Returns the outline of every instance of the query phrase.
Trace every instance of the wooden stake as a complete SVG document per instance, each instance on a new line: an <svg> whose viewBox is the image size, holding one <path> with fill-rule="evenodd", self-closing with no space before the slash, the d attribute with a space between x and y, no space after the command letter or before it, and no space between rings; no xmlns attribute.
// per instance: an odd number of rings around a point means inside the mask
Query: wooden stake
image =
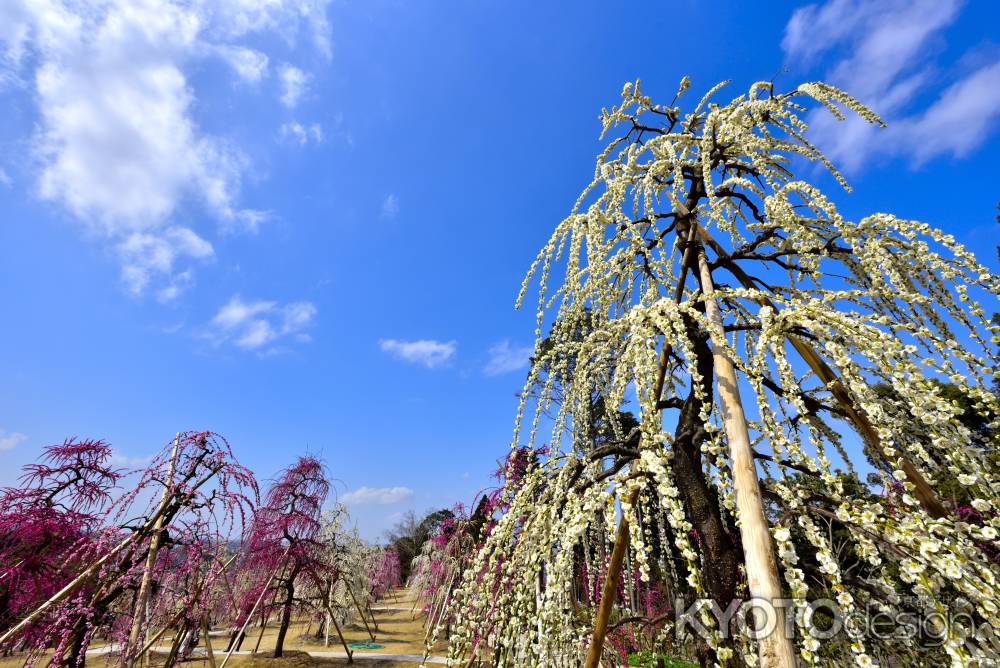
<svg viewBox="0 0 1000 668"><path fill-rule="evenodd" d="M593 636L584 665L588 668L597 668L603 651L603 646L621 574L622 566L629 541L629 523L623 514L617 530L616 537L602 592L594 627ZM629 495L628 504L634 503L636 496L634 492Z"/></svg>
<svg viewBox="0 0 1000 668"><path fill-rule="evenodd" d="M623 514L620 520L600 602L592 638L585 665L586 668L596 668L599 662L619 580L623 561L629 540L629 529L627 521ZM697 231L697 224L692 219L689 223L686 245L681 259L680 270L674 294L674 303L680 303L682 297L688 271L693 261L695 245L694 241ZM665 337L661 349L657 377L654 384L654 395L657 405L661 398L666 376L666 368L672 348ZM679 204L678 209L683 218L690 218L688 207ZM635 500L634 493L629 500L630 506ZM613 581L615 586L609 590L608 585Z"/></svg>
<svg viewBox="0 0 1000 668"><path fill-rule="evenodd" d="M748 428L740 396L735 368L726 353L722 314L714 295L714 287L708 264L703 251L698 252L700 279L709 326L718 392L728 442L731 469L750 597L770 602L776 624L774 630L769 636L759 639L758 646L762 668L796 668L796 655L794 645L785 633L784 609L773 604L782 597L771 536L764 511ZM763 614L756 614L758 630L765 622Z"/></svg>
<svg viewBox="0 0 1000 668"><path fill-rule="evenodd" d="M348 582L345 580L345 587L353 601L357 610L372 641L374 641L375 637L368 623L363 610L357 600Z"/></svg>
<svg viewBox="0 0 1000 668"><path fill-rule="evenodd" d="M332 610L328 602L327 607L327 611L330 616L330 619L333 624L335 629L348 656L348 663L353 663L353 652L348 645L336 620Z"/></svg>
<svg viewBox="0 0 1000 668"><path fill-rule="evenodd" d="M262 622L260 632L256 642L254 648L251 653L255 655L258 651L262 641L263 636L266 630L267 624L269 621L270 615L269 613L262 618ZM272 607L273 605L273 599L272 600Z"/></svg>
<svg viewBox="0 0 1000 668"><path fill-rule="evenodd" d="M202 631L204 638L204 642L209 663L211 668L217 668L210 636L210 627L208 623L207 613L202 616Z"/></svg>

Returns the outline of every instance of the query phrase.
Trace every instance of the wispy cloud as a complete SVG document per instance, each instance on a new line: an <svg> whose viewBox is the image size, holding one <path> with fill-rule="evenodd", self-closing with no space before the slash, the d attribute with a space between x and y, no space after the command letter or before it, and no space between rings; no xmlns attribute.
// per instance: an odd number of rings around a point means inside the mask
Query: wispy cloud
<svg viewBox="0 0 1000 668"><path fill-rule="evenodd" d="M291 339L302 343L311 339L305 331L311 324L317 312L316 306L309 302L295 302L282 306L273 301L245 301L237 294L214 316L207 330L206 337L217 345L229 342L241 349L249 351L258 351L284 340Z"/></svg>
<svg viewBox="0 0 1000 668"><path fill-rule="evenodd" d="M282 86L281 101L284 106L290 109L295 108L306 92L310 76L300 69L288 64L284 64L280 70L279 74Z"/></svg>
<svg viewBox="0 0 1000 668"><path fill-rule="evenodd" d="M27 436L21 433L15 432L9 432L0 428L0 451L6 451L12 449L21 443L27 440Z"/></svg>
<svg viewBox="0 0 1000 668"><path fill-rule="evenodd" d="M399 213L400 209L398 199L396 195L391 192L384 197L381 207L380 215L382 219L390 220L395 218Z"/></svg>
<svg viewBox="0 0 1000 668"><path fill-rule="evenodd" d="M488 352L488 360L483 370L484 374L488 376L495 376L523 369L528 366L533 350L533 346L511 346L510 340L504 340L491 347Z"/></svg>
<svg viewBox="0 0 1000 668"><path fill-rule="evenodd" d="M314 123L308 126L304 126L295 120L282 125L280 129L281 136L297 143L302 147L312 141L318 143L323 141L323 133L322 128L318 123Z"/></svg>
<svg viewBox="0 0 1000 668"><path fill-rule="evenodd" d="M178 209L189 204L205 209L225 230L254 229L262 214L239 206L241 183L249 165L246 155L228 139L204 131L194 119L197 93L187 70L207 57L225 60L241 81L258 81L267 74L267 54L232 43L253 33L274 32L291 41L302 26L309 29L320 52L329 53L328 25L324 14L328 0L275 0L262 4L231 0L189 3L176 0L109 0L96 3L12 1L0 4L0 80L33 89L31 97L39 112L31 145L39 172L38 194L43 198L59 204L117 248L126 288L137 295L152 289L164 301L176 297L190 282L192 268L211 254L191 251L190 238L204 239L206 233L176 220Z"/></svg>
<svg viewBox="0 0 1000 668"><path fill-rule="evenodd" d="M782 45L789 63L812 65L826 55L833 59L823 78L849 92L880 114L889 126L884 131L853 117L841 122L824 113L811 114L810 135L836 163L854 171L875 155L904 155L916 166L938 155L965 156L985 141L1000 115L1000 58L995 57L959 74L948 75L949 83L933 102L921 109L916 102L942 83L942 70L953 69L933 61L946 30L958 16L962 3L958 0L830 0L795 10L787 25Z"/></svg>
<svg viewBox="0 0 1000 668"><path fill-rule="evenodd" d="M403 486L376 488L362 486L356 490L340 495L339 500L345 504L354 505L389 505L404 502L413 497L413 490Z"/></svg>
<svg viewBox="0 0 1000 668"><path fill-rule="evenodd" d="M137 456L127 455L113 448L110 459L110 463L114 466L132 469L137 469L146 467L153 459L155 455Z"/></svg>
<svg viewBox="0 0 1000 668"><path fill-rule="evenodd" d="M156 233L134 232L119 243L118 251L123 261L122 278L129 291L136 295L143 293L154 278L165 279L166 283L157 292L157 298L161 301L172 301L192 282L192 274L190 270L175 272L175 265L179 259L189 258L205 261L215 256L213 246L190 229L182 227L170 227Z"/></svg>
<svg viewBox="0 0 1000 668"><path fill-rule="evenodd" d="M229 64L240 79L248 83L258 83L268 74L269 57L262 52L241 46L222 45L217 47L219 55Z"/></svg>
<svg viewBox="0 0 1000 668"><path fill-rule="evenodd" d="M457 349L457 341L441 342L434 340L424 340L406 341L394 339L384 339L379 342L380 349L401 360L422 365L428 368L435 368L449 361L454 355Z"/></svg>

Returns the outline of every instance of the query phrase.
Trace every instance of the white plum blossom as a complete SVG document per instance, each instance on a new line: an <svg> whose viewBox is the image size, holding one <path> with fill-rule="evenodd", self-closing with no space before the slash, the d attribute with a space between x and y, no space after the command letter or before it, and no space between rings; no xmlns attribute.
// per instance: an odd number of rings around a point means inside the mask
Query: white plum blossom
<svg viewBox="0 0 1000 668"><path fill-rule="evenodd" d="M591 642L595 609L580 593L604 579L619 525L626 528L625 574L637 574L635 583L668 582L694 599L722 592L718 572L742 580L742 570L713 556L738 527L733 476L711 355L725 355L736 368L757 464L758 485L773 514L770 527L784 588L795 601L796 643L803 663L816 664L822 651L840 651L832 665L875 666L875 657L918 651L886 638L860 636L817 647L803 621L807 596L822 588L848 613L869 606L892 613L905 610L907 597L918 597L943 616L963 597L983 622L995 614L1000 568L981 543L995 538L995 529L960 520L940 484L958 481L980 514L996 507L1000 482L941 384L948 383L969 400L970 409L999 430L1000 402L989 389L1000 366L995 343L1000 328L988 318L1000 292L1000 281L952 237L924 223L879 212L851 221L814 185L792 172L804 162L818 163L847 189L841 173L806 138L808 109L819 104L841 119L847 111L880 126L880 118L846 93L822 83L808 83L784 94L762 81L727 102L714 102L722 83L685 111L676 104L690 84L686 76L673 102L655 105L636 81L624 85L621 103L602 112L604 135L619 133L598 156L593 179L541 250L524 281L518 305L532 288L538 290L535 354L516 417L514 447L549 443L549 453L505 499L508 506L465 570L449 606L461 625L451 629L450 660L460 666L488 656L493 665L580 666ZM956 666L999 658L956 621L940 648ZM704 610L709 659L723 665L737 652L755 662L755 642L741 634L728 642ZM867 488L853 468L860 458L845 445L847 429L856 432L880 482ZM607 415L637 407L637 428L626 431L615 418L597 424L593 397L600 396ZM636 614L634 600L617 601L614 619ZM705 313L711 299L722 312L722 333ZM746 596L745 585L732 585L735 596Z"/></svg>

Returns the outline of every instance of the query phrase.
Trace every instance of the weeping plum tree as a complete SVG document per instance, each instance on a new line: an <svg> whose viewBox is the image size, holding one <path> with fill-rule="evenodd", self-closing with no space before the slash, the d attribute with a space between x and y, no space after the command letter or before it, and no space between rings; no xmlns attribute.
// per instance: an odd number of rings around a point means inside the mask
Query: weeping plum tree
<svg viewBox="0 0 1000 668"><path fill-rule="evenodd" d="M968 400L966 408L996 424L998 400L989 390L997 365L998 327L983 312L1000 292L1000 282L951 237L925 224L882 213L848 221L818 188L794 172L817 162L847 189L838 171L806 137L805 115L818 106L843 119L846 111L881 126L878 116L842 91L817 82L783 93L762 82L727 103L715 102L720 83L686 112L677 104L689 84L685 77L673 103L655 105L634 82L625 86L620 104L602 113L604 132L618 134L598 157L594 178L537 256L517 301L538 278L538 338L547 319L555 324L545 349L539 343L526 388L518 415L513 446L534 443L540 430L552 424L550 457L525 474L451 600L457 625L450 646L451 658L470 661L488 651L498 665L596 666L609 628L637 615L619 587L623 570L648 583L673 570L687 600L708 598L725 611L732 601L752 597L775 605L776 629L784 629L779 597L792 598L790 633L774 632L757 641L740 624L724 625L703 605L694 617L705 629L696 649L702 664L760 663L765 666L894 662L908 659L962 665L997 658L991 640L973 632L997 618L1000 480L937 381L955 385ZM807 597L821 589L846 613L943 614L936 647L923 635L897 639L857 632L820 643L806 613ZM591 433L595 391L610 415L630 398L638 405L638 427L627 432L612 419L613 435L600 447L581 449L579 435ZM602 593L597 608L579 608L574 592L582 567ZM945 485L961 485L977 517L956 511L939 491ZM854 467L873 468L879 484L866 489ZM671 631L661 620L649 620L662 644L666 648ZM560 268L565 279L550 286Z"/></svg>
<svg viewBox="0 0 1000 668"><path fill-rule="evenodd" d="M298 604L306 602L295 596L301 577L321 581L327 565L324 559L323 544L317 537L322 527L320 520L323 504L329 492L329 485L322 465L315 457L305 456L281 473L269 490L249 529L247 539L247 566L257 584L247 593L247 600L271 599L280 612L280 621L274 656L281 657L293 609Z"/></svg>
<svg viewBox="0 0 1000 668"><path fill-rule="evenodd" d="M128 490L112 489L120 474L104 466L111 451L103 442L66 443L47 452L48 461L28 471L36 486L24 494L44 508L51 500L53 514L76 513L87 522L78 527L82 537L58 555L58 567L52 577L63 586L49 596L24 607L20 619L0 634L0 647L15 646L28 650L27 664L31 664L44 649L55 647L52 664L83 666L87 648L97 632L121 646L121 661L128 666L148 650L146 638L154 622L176 623L185 613L201 610L208 604L201 597L224 569L215 557L233 529L241 532L244 515L257 503L257 487L252 474L236 462L227 441L209 432L180 433L138 476ZM171 581L198 582L198 587L161 586ZM14 534L26 529L19 525Z"/></svg>
<svg viewBox="0 0 1000 668"><path fill-rule="evenodd" d="M0 494L0 629L6 629L33 611L69 582L81 563L73 559L100 529L104 511L122 472L109 466L111 447L103 441L70 439L61 444L46 447L39 463L26 466L18 488L5 488ZM21 642L30 644L42 626L37 624L25 629Z"/></svg>
<svg viewBox="0 0 1000 668"><path fill-rule="evenodd" d="M395 548L389 547L373 549L370 554L367 567L370 598L374 601L381 599L386 593L402 585L401 568L399 555Z"/></svg>
<svg viewBox="0 0 1000 668"><path fill-rule="evenodd" d="M349 517L346 507L340 504L335 504L322 515L322 528L318 536L321 547L322 569L315 569L316 575L307 580L304 595L318 615L320 622L317 628L317 638L324 637L328 645L332 625L349 656L352 652L341 631L342 626L354 618L365 627L371 640L375 640L374 630L375 622L369 609L374 599L373 593L380 584L376 579L381 573L372 571L373 559L382 552L366 544L359 536L357 530L349 526Z"/></svg>

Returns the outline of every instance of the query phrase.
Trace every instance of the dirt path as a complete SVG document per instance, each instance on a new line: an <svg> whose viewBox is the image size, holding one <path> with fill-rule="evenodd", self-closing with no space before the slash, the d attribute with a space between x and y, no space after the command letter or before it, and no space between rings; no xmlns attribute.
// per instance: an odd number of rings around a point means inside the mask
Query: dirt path
<svg viewBox="0 0 1000 668"><path fill-rule="evenodd" d="M420 605L415 606L414 595L410 590L401 588L391 592L373 608L377 629L369 622L375 641L381 648L365 648L354 650L355 660L366 659L364 666L370 666L368 658L389 655L406 655L407 659L394 658L402 665L410 666L421 661L425 648L424 616L420 611ZM304 621L292 624L285 643L285 651L305 651L315 658L336 659L347 657L336 633L331 633L328 646L320 639L315 638L316 625ZM371 637L359 618L343 630L347 643L371 643ZM273 651L277 630L276 625L272 622L265 631L260 647L262 653ZM248 650L256 644L259 628L249 633L243 647ZM434 649L433 655L441 657L447 650L442 643ZM224 648L224 639L220 638L218 642Z"/></svg>
<svg viewBox="0 0 1000 668"><path fill-rule="evenodd" d="M424 615L414 603L414 594L408 589L401 588L391 592L372 609L378 629L368 621L375 638L373 646L352 650L354 662L359 668L412 668L422 663L424 651ZM260 633L260 627L248 629L242 652L233 654L225 668L309 668L321 666L348 666L346 653L336 634L331 632L328 646L314 636L317 624L301 621L292 623L286 638L283 658L271 658L277 633L276 623L272 622L265 628L258 654L251 654ZM342 629L347 643L373 643L361 619ZM107 648L94 647L88 654L88 666L117 666L117 657L107 656ZM217 630L210 634L217 665L221 665L228 638L228 632ZM182 665L193 668L209 668L203 643L196 654ZM445 663L446 643L439 641L428 658L427 666ZM14 668L23 664L23 658L9 657L0 660L0 668ZM153 652L150 666L156 666L163 656Z"/></svg>

